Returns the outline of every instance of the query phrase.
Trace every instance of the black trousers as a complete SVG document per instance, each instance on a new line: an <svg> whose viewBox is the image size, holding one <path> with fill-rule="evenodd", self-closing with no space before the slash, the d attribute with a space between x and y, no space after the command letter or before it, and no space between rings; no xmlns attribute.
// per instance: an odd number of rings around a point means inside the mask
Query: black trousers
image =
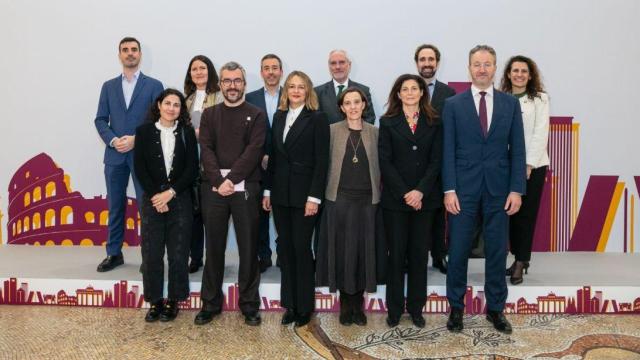
<svg viewBox="0 0 640 360"><path fill-rule="evenodd" d="M272 251L270 247L270 235L269 230L270 224L269 213L260 208L259 230L258 251L258 256L260 260L270 259L272 255Z"/></svg>
<svg viewBox="0 0 640 360"><path fill-rule="evenodd" d="M186 191L179 194L168 203L169 211L165 213L160 213L155 210L149 197L144 194L141 209L141 234L142 238L141 247L142 258L143 288L145 301L153 303L163 299L164 271L164 256L166 247L168 262L168 298L172 300L181 301L189 297L189 284L188 261L192 222L192 211L190 193Z"/></svg>
<svg viewBox="0 0 640 360"><path fill-rule="evenodd" d="M434 217L432 232L433 236L432 241L431 252L431 256L434 260L439 259L444 259L447 254L446 242L445 225L445 213L444 206L440 208L435 210Z"/></svg>
<svg viewBox="0 0 640 360"><path fill-rule="evenodd" d="M512 254L514 254L517 261L529 261L531 257L532 244L538 211L540 204L542 191L544 184L547 166L533 169L529 178L526 184L526 195L522 197L522 204L519 212L510 217L510 246Z"/></svg>
<svg viewBox="0 0 640 360"><path fill-rule="evenodd" d="M292 207L273 205L273 214L279 242L278 250L281 268L281 303L282 307L293 310L298 313L306 313L313 312L315 303L315 266L312 251L312 237L317 216L304 217L304 209Z"/></svg>
<svg viewBox="0 0 640 360"><path fill-rule="evenodd" d="M387 279L386 296L388 315L394 317L398 317L404 312L405 304L404 287L405 289L404 266L408 264L407 279L407 286L406 309L411 314L420 314L426 302L427 290L427 267L428 253L431 244L432 230L435 211L399 211L383 209L384 224L389 252L387 271Z"/></svg>
<svg viewBox="0 0 640 360"><path fill-rule="evenodd" d="M260 303L259 292L260 276L257 253L258 241L259 209L261 196L259 192L260 188L258 183L245 183L245 192L238 192L226 197L212 191L210 183L202 182L202 208L203 218L206 230L206 258L203 273L201 296L203 300L203 308L212 311L218 311L222 309L224 298L222 287L224 277L225 255L230 215L232 217L237 241L239 260L239 270L238 274L239 296L238 304L241 311L245 314L258 311Z"/></svg>

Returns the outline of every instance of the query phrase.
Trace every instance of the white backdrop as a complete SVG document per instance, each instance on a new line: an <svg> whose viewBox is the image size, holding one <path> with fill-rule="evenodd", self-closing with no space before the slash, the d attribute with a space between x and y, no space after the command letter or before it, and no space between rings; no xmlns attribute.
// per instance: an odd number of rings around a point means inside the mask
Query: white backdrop
<svg viewBox="0 0 640 360"><path fill-rule="evenodd" d="M142 43L142 71L162 81L165 86L181 89L188 62L194 54L204 54L212 58L217 68L229 59L242 63L248 71L248 91L260 87L259 60L265 53L274 52L283 59L285 73L297 69L307 72L317 85L328 81L327 54L333 48L346 48L353 59L352 78L371 87L376 114L380 115L393 80L401 73L414 72L413 53L416 45L427 42L438 45L443 55L438 77L442 81L467 81L467 50L479 43L491 44L498 53L499 75L506 58L517 53L530 56L539 63L551 101L551 115L573 116L580 124L580 200L590 175L619 175L627 184L630 194L637 195L632 176L640 174L638 147L633 145L638 136L637 91L639 79L640 35L640 2L633 0L607 1L586 0L517 2L504 0L470 1L310 1L306 0L260 1L193 1L179 2L118 0L114 1L22 1L0 0L0 101L0 127L2 156L0 162L0 208L3 214L2 233L6 242L7 187L12 174L23 163L40 152L47 152L71 177L71 187L89 197L105 193L102 159L104 145L98 136L93 123L101 84L121 71L117 56L117 44L123 36L136 36ZM609 240L609 247L621 248L621 209Z"/></svg>

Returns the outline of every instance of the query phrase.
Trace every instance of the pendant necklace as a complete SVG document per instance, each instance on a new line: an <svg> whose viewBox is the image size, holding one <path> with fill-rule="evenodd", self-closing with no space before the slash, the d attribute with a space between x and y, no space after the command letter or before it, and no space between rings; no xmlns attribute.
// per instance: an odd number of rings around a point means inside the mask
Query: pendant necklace
<svg viewBox="0 0 640 360"><path fill-rule="evenodd" d="M355 164L359 162L359 160L357 156L357 150L361 142L361 136L358 137L358 140L356 145L355 146L352 139L350 135L349 137L349 141L354 152L353 159L352 157L352 162Z"/></svg>

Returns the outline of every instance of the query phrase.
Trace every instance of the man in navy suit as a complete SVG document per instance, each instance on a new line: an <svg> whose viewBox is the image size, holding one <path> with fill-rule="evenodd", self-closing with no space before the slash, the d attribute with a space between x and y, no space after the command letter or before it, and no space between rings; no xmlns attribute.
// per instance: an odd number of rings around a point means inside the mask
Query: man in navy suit
<svg viewBox="0 0 640 360"><path fill-rule="evenodd" d="M449 255L449 265L447 277L447 295L451 310L447 326L450 331L459 332L463 329L464 298L467 285L468 257L471 249L473 232L478 214L482 214L485 243L485 284L484 288L487 304L487 318L499 332L511 333L512 329L503 312L508 292L505 277L509 220L508 216L517 213L521 204L521 196L525 194L526 180L525 147L521 109L517 99L493 88L493 81L496 69L496 54L494 49L486 45L478 45L469 52L469 70L472 80L471 89L445 100L443 115L444 136L442 173L445 196L444 203L449 215L450 232Z"/></svg>
<svg viewBox="0 0 640 360"><path fill-rule="evenodd" d="M126 192L130 175L132 176L139 207L142 196L142 189L133 172L133 152L135 133L136 128L142 123L150 105L163 90L163 86L159 81L147 76L140 72L139 67L141 56L141 48L138 40L131 37L124 37L119 44L119 58L123 66L123 73L104 83L101 90L95 124L99 134L106 145L104 157L106 186L109 211L108 225L109 233L106 246L107 256L97 267L98 272L108 271L124 263L121 250L124 236L124 221L126 205Z"/></svg>
<svg viewBox="0 0 640 360"><path fill-rule="evenodd" d="M271 149L271 129L273 121L273 116L278 107L280 95L282 88L280 85L282 74L282 63L280 58L274 54L266 54L261 60L261 76L264 82L264 87L247 94L245 100L249 103L262 109L268 116L266 137L265 138L265 153L261 165L263 172L266 170ZM269 213L261 209L259 231L259 242L258 247L259 265L261 273L264 273L268 268L272 266L269 227Z"/></svg>

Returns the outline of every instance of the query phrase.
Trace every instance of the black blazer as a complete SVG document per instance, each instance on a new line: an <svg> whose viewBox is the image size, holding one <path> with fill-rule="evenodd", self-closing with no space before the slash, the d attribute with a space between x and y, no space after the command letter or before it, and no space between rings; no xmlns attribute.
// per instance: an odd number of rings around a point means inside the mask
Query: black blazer
<svg viewBox="0 0 640 360"><path fill-rule="evenodd" d="M309 110L305 108L301 112L289 131L285 142L283 144L283 135L288 111L278 110L274 115L272 137L273 151L269 159L265 183L265 189L271 191L271 203L276 205L303 208L309 196L322 200L324 196L328 166L330 131L326 116L323 112Z"/></svg>
<svg viewBox="0 0 640 360"><path fill-rule="evenodd" d="M198 154L194 127L185 127L180 124L174 132L176 139L172 167L168 177L166 171L160 138L160 131L155 127L155 123L145 123L137 128L134 149L134 171L146 195L150 197L171 187L179 194L191 187L196 177L198 166ZM183 141L182 131L186 144Z"/></svg>
<svg viewBox="0 0 640 360"><path fill-rule="evenodd" d="M437 80L436 81L434 88L433 96L431 100L431 105L436 111L439 117L441 118L445 99L455 95L455 90L447 85Z"/></svg>
<svg viewBox="0 0 640 360"><path fill-rule="evenodd" d="M379 159L382 178L382 189L381 204L383 208L404 211L415 211L404 202L404 195L413 189L421 191L424 195L422 201L422 210L431 210L442 206L442 196L440 175L441 171L442 145L443 134L440 120L436 119L433 125L428 125L426 119L422 114L419 119L415 134L412 133L403 114L392 117L381 117L379 133Z"/></svg>
<svg viewBox="0 0 640 360"><path fill-rule="evenodd" d="M318 97L319 103L319 110L323 111L327 116L330 125L344 120L344 117L340 111L337 104L338 101L335 90L333 80L318 86L314 88ZM354 87L363 91L367 99L368 104L368 108L363 115L363 119L370 124L374 124L375 120L375 113L373 107L370 91L368 87L362 84L356 82L349 79L348 82L349 87Z"/></svg>

